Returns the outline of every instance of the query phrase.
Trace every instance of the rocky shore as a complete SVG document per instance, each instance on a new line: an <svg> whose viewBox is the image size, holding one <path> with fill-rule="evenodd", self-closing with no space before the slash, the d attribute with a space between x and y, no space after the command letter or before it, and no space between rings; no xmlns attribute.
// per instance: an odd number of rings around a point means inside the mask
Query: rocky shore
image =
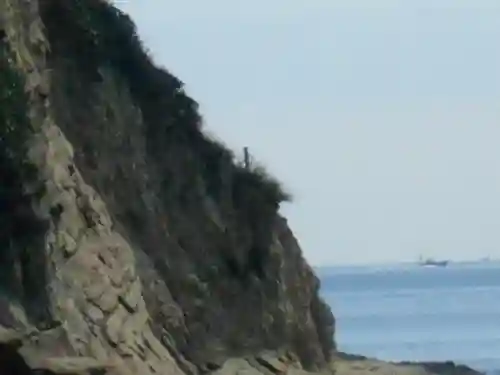
<svg viewBox="0 0 500 375"><path fill-rule="evenodd" d="M272 374L475 375L475 370L452 364L392 364L337 352L334 316L319 294L320 282L307 262L285 218L279 214L280 204L291 199L283 186L260 166L242 163L227 146L205 134L197 103L185 93L182 82L168 71L154 64L142 45L132 20L105 0L0 0L0 375L55 374L78 375L139 375Z"/></svg>
<svg viewBox="0 0 500 375"><path fill-rule="evenodd" d="M337 352L333 361L335 364L336 374L351 374L366 375L370 374L377 375L422 375L426 374L447 375L479 375L483 373L467 366L455 363L451 361L439 362L386 362L360 355L356 355L339 352Z"/></svg>
<svg viewBox="0 0 500 375"><path fill-rule="evenodd" d="M481 373L463 365L458 365L452 362L411 362L391 363L368 358L360 355L355 355L337 352L333 357L329 364L314 372L305 370L297 358L289 354L279 354L275 352L264 351L258 354L239 358L230 358L218 363L213 363L200 373L214 375L231 375L235 374L256 375L481 375ZM58 374L75 375L107 375L135 373L125 371L119 361L109 360L98 360L94 357L72 356L61 356L61 352L57 353L57 347L61 345L60 337L66 334L63 327L56 327L42 332L33 329L22 334L19 329L8 329L0 326L0 367L3 375L24 375L35 374L54 375ZM171 372L160 372L166 374Z"/></svg>

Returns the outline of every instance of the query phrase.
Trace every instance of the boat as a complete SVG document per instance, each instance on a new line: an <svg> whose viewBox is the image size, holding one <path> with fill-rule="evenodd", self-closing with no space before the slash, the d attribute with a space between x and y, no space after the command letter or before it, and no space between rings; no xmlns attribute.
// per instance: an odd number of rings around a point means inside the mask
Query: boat
<svg viewBox="0 0 500 375"><path fill-rule="evenodd" d="M437 260L430 258L423 259L421 258L419 262L419 265L425 267L445 267L449 264L449 260Z"/></svg>

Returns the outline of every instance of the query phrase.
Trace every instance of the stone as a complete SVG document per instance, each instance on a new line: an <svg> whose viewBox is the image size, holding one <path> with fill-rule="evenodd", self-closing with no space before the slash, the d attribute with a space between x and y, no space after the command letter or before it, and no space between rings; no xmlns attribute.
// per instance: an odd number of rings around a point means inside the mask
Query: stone
<svg viewBox="0 0 500 375"><path fill-rule="evenodd" d="M263 353L256 357L257 362L273 372L278 373L278 374L285 373L288 369L288 365L281 361L275 356L271 354L267 353Z"/></svg>
<svg viewBox="0 0 500 375"><path fill-rule="evenodd" d="M105 330L106 336L111 344L115 346L117 345L125 339L122 329L126 319L129 314L123 306L118 305L118 307L109 317L106 323Z"/></svg>
<svg viewBox="0 0 500 375"><path fill-rule="evenodd" d="M124 304L126 308L133 312L137 311L137 307L139 302L142 297L142 287L140 282L138 279L132 282L128 290L120 297L120 301Z"/></svg>
<svg viewBox="0 0 500 375"><path fill-rule="evenodd" d="M18 330L11 328L0 326L0 344L5 344L9 345L14 344L20 344L24 338L25 336L23 333Z"/></svg>
<svg viewBox="0 0 500 375"><path fill-rule="evenodd" d="M103 310L102 310L96 306L95 306L91 304L87 304L89 305L85 306L86 310L85 309L85 314L92 322L97 323L101 322L105 317Z"/></svg>
<svg viewBox="0 0 500 375"><path fill-rule="evenodd" d="M91 301L96 301L105 293L105 289L107 286L100 283L95 280L88 280L83 286L83 291L87 298Z"/></svg>
<svg viewBox="0 0 500 375"><path fill-rule="evenodd" d="M110 312L114 310L118 304L118 292L113 286L109 286L104 289L102 294L97 298L93 300L96 304L98 306L105 312Z"/></svg>
<svg viewBox="0 0 500 375"><path fill-rule="evenodd" d="M32 364L32 368L36 370L46 370L52 372L53 374L70 375L86 375L91 373L92 370L95 374L99 369L103 372L107 371L113 368L115 365L111 363L103 362L98 361L92 358L80 357L65 357L49 358L51 357L42 359L39 363Z"/></svg>
<svg viewBox="0 0 500 375"><path fill-rule="evenodd" d="M78 247L76 242L74 238L69 235L68 233L62 231L57 233L56 240L56 246L64 252L65 256L69 257L75 253Z"/></svg>
<svg viewBox="0 0 500 375"><path fill-rule="evenodd" d="M163 360L167 357L165 348L161 343L154 335L152 331L148 328L144 330L143 329L142 335L143 341L145 344L158 359Z"/></svg>
<svg viewBox="0 0 500 375"><path fill-rule="evenodd" d="M225 362L221 368L211 373L213 375L264 375L260 371L251 365L244 359L230 359Z"/></svg>

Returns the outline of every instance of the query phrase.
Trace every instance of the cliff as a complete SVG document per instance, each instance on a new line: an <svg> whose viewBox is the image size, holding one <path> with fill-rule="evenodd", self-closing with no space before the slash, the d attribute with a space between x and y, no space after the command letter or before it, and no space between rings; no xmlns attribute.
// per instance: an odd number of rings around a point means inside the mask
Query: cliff
<svg viewBox="0 0 500 375"><path fill-rule="evenodd" d="M240 163L226 146L204 133L196 102L184 92L182 82L163 68L156 66L143 48L131 19L104 0L0 0L0 375L46 374L129 374L226 375L233 374L266 375L280 374L299 375L314 371L324 374L427 375L445 368L434 363L426 367L416 364L395 365L358 357L348 359L337 352L334 340L334 316L318 295L319 281L306 261L285 219L278 214L280 204L290 198L279 182L259 167ZM453 364L445 364L448 374L460 373Z"/></svg>
<svg viewBox="0 0 500 375"><path fill-rule="evenodd" d="M260 167L241 165L227 147L204 134L196 102L184 93L182 83L167 71L155 65L143 48L130 18L102 0L1 0L0 37L0 164L1 168L0 219L0 292L0 357L10 358L9 365L24 358L30 367L64 371L93 368L120 373L146 374L161 373L193 374L217 370L228 358L264 358L266 352L310 370L325 367L334 349L334 317L318 295L319 281L305 261L286 220L278 215L279 204L289 198L280 185Z"/></svg>

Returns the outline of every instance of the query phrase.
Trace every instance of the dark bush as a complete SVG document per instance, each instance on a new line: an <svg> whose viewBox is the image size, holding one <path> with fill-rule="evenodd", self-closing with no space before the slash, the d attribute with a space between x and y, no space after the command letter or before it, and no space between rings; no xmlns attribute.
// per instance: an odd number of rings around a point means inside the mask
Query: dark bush
<svg viewBox="0 0 500 375"><path fill-rule="evenodd" d="M24 193L24 183L33 181L37 174L35 167L26 160L27 151L26 147L27 141L32 132L31 123L27 116L28 110L27 104L28 100L24 90L24 80L15 67L11 52L11 48L5 37L0 42L0 287L4 292L23 297L23 301L30 316L34 318L37 323L50 319L47 311L43 310L46 294L45 288L46 276L43 240L46 228L44 222L40 220L34 215L31 204L31 197Z"/></svg>
<svg viewBox="0 0 500 375"><path fill-rule="evenodd" d="M291 199L280 184L261 167L247 168L236 162L232 151L220 142L206 135L202 129L202 122L197 103L185 93L183 83L165 69L155 65L141 42L134 24L130 17L104 1L97 0L77 1L77 7L68 1L54 0L47 3L42 11L54 54L60 56L74 56L81 61L79 70L96 82L104 67L112 70L128 85L133 102L140 108L143 119L148 157L157 165L163 200L168 212L176 211L177 206L186 209L199 206L200 195L207 194L216 202L221 215L235 233L230 242L237 243L237 238L253 238L245 247L249 253L248 264L258 264L250 258L250 253L257 258L266 253L272 234L274 220L280 203Z"/></svg>

